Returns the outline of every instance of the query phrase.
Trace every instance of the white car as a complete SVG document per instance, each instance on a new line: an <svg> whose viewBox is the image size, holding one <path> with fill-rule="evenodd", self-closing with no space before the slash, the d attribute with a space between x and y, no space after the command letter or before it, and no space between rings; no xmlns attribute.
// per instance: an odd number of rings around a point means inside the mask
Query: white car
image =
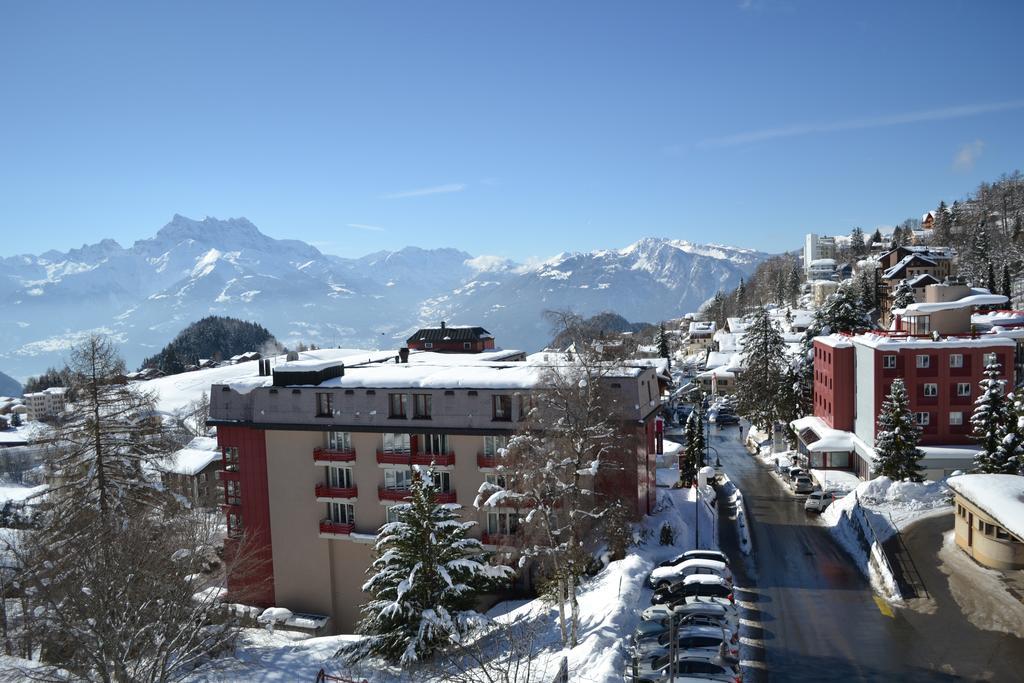
<svg viewBox="0 0 1024 683"><path fill-rule="evenodd" d="M725 604L717 602L696 602L673 607L664 604L654 605L643 610L640 617L645 621L654 621L665 623L674 614L682 621L688 616L693 615L710 616L723 620L734 633L738 630L738 608L733 604Z"/></svg>
<svg viewBox="0 0 1024 683"><path fill-rule="evenodd" d="M722 627L710 626L686 626L678 629L676 635L679 653L709 657L721 656L734 659L739 658L738 639ZM634 655L645 661L652 661L652 658L664 659L670 651L670 635L666 633L656 638L645 640L635 644Z"/></svg>
<svg viewBox="0 0 1024 683"><path fill-rule="evenodd" d="M658 588L675 584L689 576L703 574L718 576L724 579L731 585L733 581L733 576L728 566L723 562L711 559L697 558L686 560L674 566L658 567L652 571L647 582L650 587Z"/></svg>
<svg viewBox="0 0 1024 683"><path fill-rule="evenodd" d="M814 491L806 498L804 507L806 511L814 511L820 513L827 509L834 501L841 499L845 495L841 492L833 491Z"/></svg>
<svg viewBox="0 0 1024 683"><path fill-rule="evenodd" d="M689 620L677 627L676 636L679 640L689 635L711 635L720 640L728 643L727 656L738 657L738 633L730 629L726 623L703 617L699 619L692 616ZM670 643L670 631L668 629L655 633L634 634L633 645L633 652L635 656L645 656L667 651Z"/></svg>

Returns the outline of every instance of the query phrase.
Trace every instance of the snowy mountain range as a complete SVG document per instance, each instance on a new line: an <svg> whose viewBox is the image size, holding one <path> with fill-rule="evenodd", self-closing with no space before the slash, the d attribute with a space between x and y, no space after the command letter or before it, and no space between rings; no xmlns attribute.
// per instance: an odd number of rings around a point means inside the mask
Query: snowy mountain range
<svg viewBox="0 0 1024 683"><path fill-rule="evenodd" d="M285 343L300 341L358 347L394 347L420 324L453 323L484 325L505 348L538 349L552 336L541 314L548 309L569 308L583 315L612 310L631 320L656 321L694 310L717 290L731 288L768 255L739 248L648 237L622 249L558 255L539 264L524 265L497 256L473 256L457 249L423 249L411 247L351 259L325 254L303 241L268 238L245 218L194 220L177 215L154 236L126 248L109 239L68 251L0 258L0 369L20 379L61 362L69 346L92 330L112 334L131 368L164 345L184 326L208 314L228 315L261 323Z"/></svg>

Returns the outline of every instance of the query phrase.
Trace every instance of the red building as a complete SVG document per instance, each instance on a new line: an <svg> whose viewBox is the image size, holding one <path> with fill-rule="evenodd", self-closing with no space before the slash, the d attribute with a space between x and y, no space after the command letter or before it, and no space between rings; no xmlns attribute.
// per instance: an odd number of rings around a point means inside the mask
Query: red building
<svg viewBox="0 0 1024 683"><path fill-rule="evenodd" d="M407 347L412 350L457 353L478 353L495 348L495 339L486 329L478 326L473 327L447 326L443 320L438 328L422 328L418 330L406 340Z"/></svg>

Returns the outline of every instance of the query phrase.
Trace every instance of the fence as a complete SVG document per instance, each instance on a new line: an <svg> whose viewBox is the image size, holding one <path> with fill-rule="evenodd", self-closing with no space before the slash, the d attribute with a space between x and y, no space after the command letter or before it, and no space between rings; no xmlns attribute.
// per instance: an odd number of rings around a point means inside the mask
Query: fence
<svg viewBox="0 0 1024 683"><path fill-rule="evenodd" d="M858 494L854 490L855 505L850 509L849 516L851 524L862 547L866 554L869 564L875 568L882 580L884 586L896 600L902 599L899 587L895 579L895 574L881 543L877 537L860 502Z"/></svg>

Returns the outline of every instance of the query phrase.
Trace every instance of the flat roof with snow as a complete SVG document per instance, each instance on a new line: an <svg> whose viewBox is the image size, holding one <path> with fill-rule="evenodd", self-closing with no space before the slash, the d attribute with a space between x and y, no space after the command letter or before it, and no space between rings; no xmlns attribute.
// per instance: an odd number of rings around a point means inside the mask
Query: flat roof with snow
<svg viewBox="0 0 1024 683"><path fill-rule="evenodd" d="M988 514L1020 541L1024 543L1024 477L1010 474L966 474L948 478L946 484L954 491Z"/></svg>

